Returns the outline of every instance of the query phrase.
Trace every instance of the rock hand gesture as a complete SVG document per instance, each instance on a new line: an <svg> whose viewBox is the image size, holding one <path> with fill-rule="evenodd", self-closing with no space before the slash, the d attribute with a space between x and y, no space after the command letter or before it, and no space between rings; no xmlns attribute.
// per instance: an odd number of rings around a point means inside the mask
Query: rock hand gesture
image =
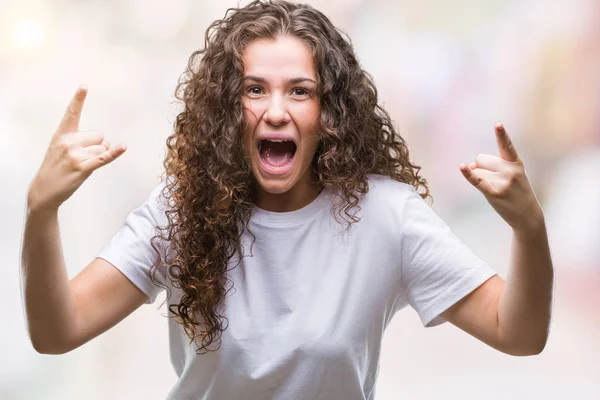
<svg viewBox="0 0 600 400"><path fill-rule="evenodd" d="M104 140L104 134L100 131L79 131L79 121L87 91L86 86L80 86L68 106L57 130L53 135L46 154L39 170L31 182L28 192L27 200L29 209L40 209L55 210L73 194L91 174L95 170L110 163L124 153L127 147L123 144L111 148L108 142Z"/></svg>
<svg viewBox="0 0 600 400"><path fill-rule="evenodd" d="M543 212L526 175L524 165L504 128L500 122L495 125L496 139L500 156L485 154L479 154L474 162L467 164L461 163L460 169L466 179L482 193L493 208L514 230L528 230L539 226L543 219Z"/></svg>

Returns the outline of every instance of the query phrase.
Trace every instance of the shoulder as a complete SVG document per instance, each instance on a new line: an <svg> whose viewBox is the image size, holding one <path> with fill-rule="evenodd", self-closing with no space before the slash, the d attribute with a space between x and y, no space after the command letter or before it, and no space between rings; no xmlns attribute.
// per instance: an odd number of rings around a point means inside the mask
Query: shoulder
<svg viewBox="0 0 600 400"><path fill-rule="evenodd" d="M377 199L377 201L388 199L395 202L399 200L408 198L412 195L417 194L414 186L407 183L398 181L389 176L377 174L368 174L369 192L371 197Z"/></svg>
<svg viewBox="0 0 600 400"><path fill-rule="evenodd" d="M165 211L167 207L166 206L166 200L163 194L166 184L164 180L156 184L147 197L146 202L151 209L155 211Z"/></svg>
<svg viewBox="0 0 600 400"><path fill-rule="evenodd" d="M129 222L132 223L143 220L146 220L150 222L154 225L159 224L165 224L167 220L166 215L166 200L162 193L166 185L166 181L161 181L153 187L142 203L135 208L130 215L132 217Z"/></svg>
<svg viewBox="0 0 600 400"><path fill-rule="evenodd" d="M377 174L368 174L368 181L369 191L361 198L361 207L367 215L378 216L385 219L389 222L393 219L396 224L401 219L405 209L413 197L421 198L412 185L407 183L398 181L388 176Z"/></svg>

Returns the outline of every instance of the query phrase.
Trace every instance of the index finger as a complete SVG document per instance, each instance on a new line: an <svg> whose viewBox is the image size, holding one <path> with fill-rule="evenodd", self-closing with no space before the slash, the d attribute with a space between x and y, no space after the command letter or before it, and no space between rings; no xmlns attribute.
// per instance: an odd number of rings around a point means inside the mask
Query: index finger
<svg viewBox="0 0 600 400"><path fill-rule="evenodd" d="M519 156L510 138L505 130L504 126L500 121L495 124L496 137L497 143L500 153L500 157L508 161L519 161Z"/></svg>
<svg viewBox="0 0 600 400"><path fill-rule="evenodd" d="M87 93L87 87L84 85L80 85L75 94L71 100L67 108L61 121L57 132L60 133L73 132L77 132L79 129L79 124L81 113L83 106Z"/></svg>

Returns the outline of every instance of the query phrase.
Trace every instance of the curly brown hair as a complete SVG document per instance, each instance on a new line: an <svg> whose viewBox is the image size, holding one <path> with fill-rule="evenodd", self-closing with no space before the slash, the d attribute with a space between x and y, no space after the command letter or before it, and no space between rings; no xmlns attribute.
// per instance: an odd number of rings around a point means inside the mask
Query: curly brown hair
<svg viewBox="0 0 600 400"><path fill-rule="evenodd" d="M324 14L309 5L277 1L257 1L240 8L228 8L223 19L214 21L205 32L204 48L193 52L175 90L175 97L185 105L174 121L174 133L167 138L167 154L163 163L168 178L161 195L171 203L166 211L168 226L156 228L167 233L153 236L166 241L173 250L174 258L162 264L157 246L151 244L159 256L151 268L151 279L156 284L169 289L155 279L155 274L159 265L167 269L172 285L182 290L180 303L168 305L169 315L182 325L187 336L198 345L196 354L202 354L224 329L222 324L225 317L217 310L226 298L227 266L236 251L240 253L240 239L244 228L255 238L248 226L256 193L256 182L243 152L242 136L247 123L242 103L244 65L242 59L244 48L255 39L290 35L300 39L311 49L316 73L321 109L318 127L320 143L311 164L322 187L339 189L341 199L330 210L334 218L338 213L350 225L361 220L354 215L360 210L358 196L369 192L367 174L381 174L425 190L420 196L424 199L430 196L426 180L418 176L421 167L410 163L408 149L403 138L397 134L390 116L378 103L378 93L372 78L359 64L348 35L334 26Z"/></svg>

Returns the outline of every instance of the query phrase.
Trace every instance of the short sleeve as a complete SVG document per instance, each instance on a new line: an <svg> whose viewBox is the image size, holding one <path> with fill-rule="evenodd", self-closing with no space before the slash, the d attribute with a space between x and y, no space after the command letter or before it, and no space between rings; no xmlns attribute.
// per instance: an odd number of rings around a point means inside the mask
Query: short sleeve
<svg viewBox="0 0 600 400"><path fill-rule="evenodd" d="M157 258L157 254L151 244L151 238L159 232L156 228L157 225L162 226L166 225L167 218L164 211L164 207L159 202L160 193L166 183L161 181L152 191L142 204L130 212L119 229L107 244L102 247L96 257L104 259L112 264L149 297L145 304L151 304L164 289L153 283L149 276L150 269ZM165 284L165 274L164 269L159 269L155 273L156 281ZM163 258L165 253L164 245L156 245ZM156 238L154 243L163 244L162 239Z"/></svg>
<svg viewBox="0 0 600 400"><path fill-rule="evenodd" d="M439 315L497 273L486 261L478 257L451 229L415 190L413 186L409 186L409 191L402 214L401 253L401 285L407 301L420 317L423 326L432 327L447 322Z"/></svg>

